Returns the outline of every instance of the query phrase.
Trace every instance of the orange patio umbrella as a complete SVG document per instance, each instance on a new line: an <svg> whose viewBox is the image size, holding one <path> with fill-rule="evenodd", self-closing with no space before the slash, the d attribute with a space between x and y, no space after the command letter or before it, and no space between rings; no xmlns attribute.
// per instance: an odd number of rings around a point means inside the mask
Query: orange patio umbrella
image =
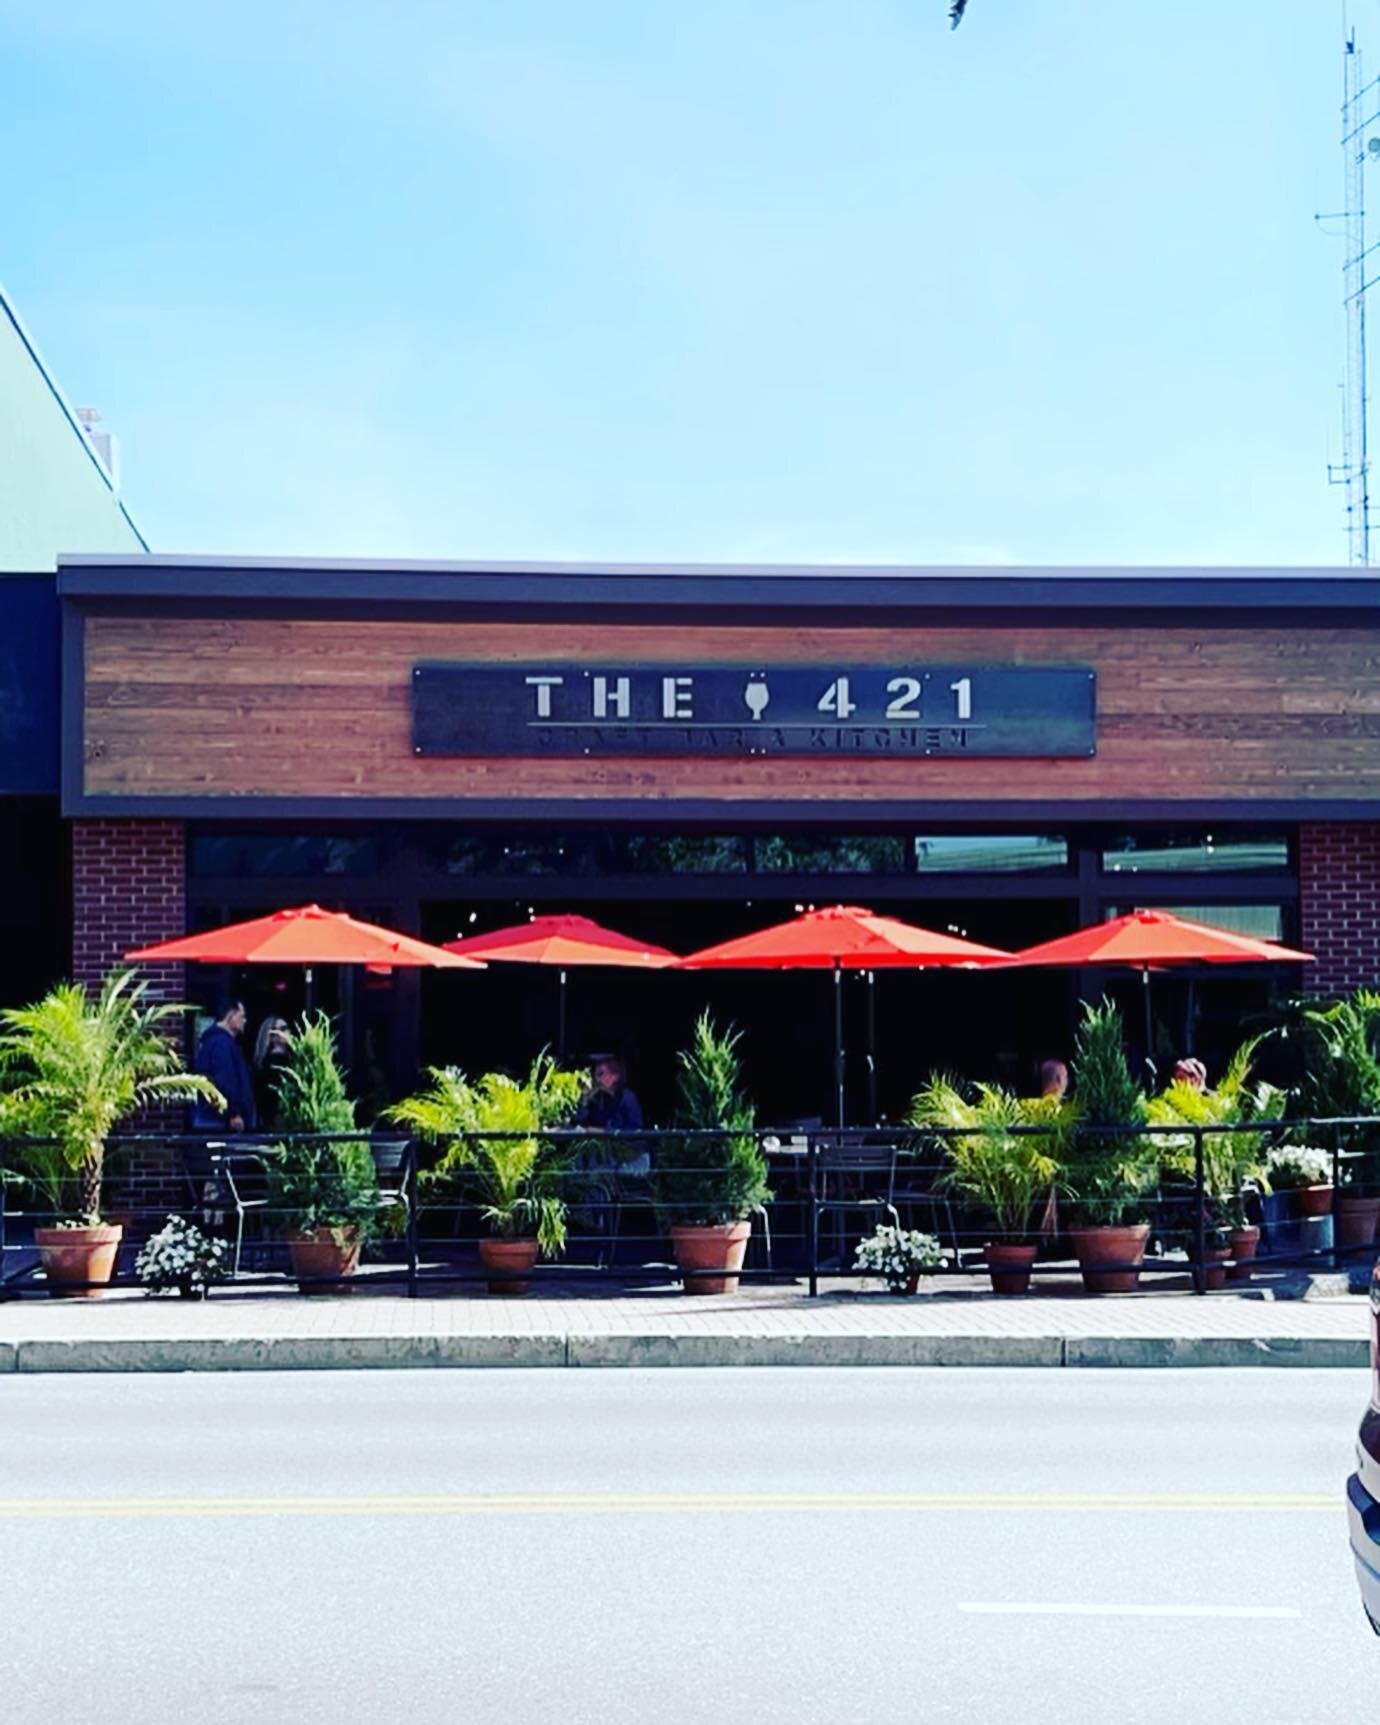
<svg viewBox="0 0 1380 1725"><path fill-rule="evenodd" d="M481 954L484 960L541 964L559 967L558 1055L564 1058L566 1038L566 996L568 968L579 966L616 966L658 970L677 964L677 955L662 947L640 941L603 926L588 917L575 914L545 914L520 924L444 943L444 950L457 955Z"/></svg>
<svg viewBox="0 0 1380 1725"><path fill-rule="evenodd" d="M843 969L856 969L871 973L878 969L977 968L1009 961L1011 954L952 935L919 927L857 907L839 906L805 912L787 922L703 949L679 961L685 969L822 969L834 972L835 1083L837 1125L845 1123L844 1082L845 1078L841 986ZM870 1112L876 1113L875 1061L869 1052Z"/></svg>
<svg viewBox="0 0 1380 1725"><path fill-rule="evenodd" d="M125 956L130 961L185 961L227 964L268 964L305 967L309 1007L314 966L324 964L359 965L385 972L396 966L426 966L457 969L483 969L482 963L389 929L313 904L277 912L203 933L176 938L128 952Z"/></svg>
<svg viewBox="0 0 1380 1725"><path fill-rule="evenodd" d="M1177 916L1166 910L1141 909L1016 952L1009 964L1018 967L1064 967L1123 966L1142 972L1147 1057L1150 1053L1153 1033L1149 991L1151 971L1165 967L1254 963L1311 963L1314 955L1265 940Z"/></svg>

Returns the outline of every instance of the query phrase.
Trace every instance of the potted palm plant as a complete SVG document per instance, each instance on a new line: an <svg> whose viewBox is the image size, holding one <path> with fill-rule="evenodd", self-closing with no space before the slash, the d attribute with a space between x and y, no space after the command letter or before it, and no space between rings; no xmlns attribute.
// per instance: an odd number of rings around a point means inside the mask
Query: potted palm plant
<svg viewBox="0 0 1380 1725"><path fill-rule="evenodd" d="M528 1291L528 1277L539 1257L554 1258L564 1249L567 1233L568 1195L573 1145L547 1134L572 1122L585 1084L582 1074L562 1069L545 1053L534 1062L525 1081L492 1072L472 1082L456 1067L429 1069L430 1087L388 1109L386 1117L413 1130L424 1141L441 1147L440 1159L421 1176L427 1188L447 1188L477 1202L491 1235L479 1241L479 1260L490 1273L489 1293L517 1296Z"/></svg>
<svg viewBox="0 0 1380 1725"><path fill-rule="evenodd" d="M18 1175L37 1190L58 1224L35 1229L35 1239L50 1292L93 1295L112 1278L124 1229L101 1216L107 1140L119 1125L157 1102L201 1097L218 1107L224 1101L207 1079L188 1074L167 1029L187 1009L148 1000L149 986L124 969L110 974L94 996L82 984L60 984L32 1006L0 1012L0 1129L14 1138L9 1150Z"/></svg>
<svg viewBox="0 0 1380 1725"><path fill-rule="evenodd" d="M1252 1065L1261 1037L1254 1037L1238 1047L1216 1088L1200 1088L1179 1078L1149 1102L1147 1111L1150 1124L1198 1129L1202 1136L1205 1193L1217 1226L1227 1231L1232 1262L1225 1275L1232 1280L1249 1280L1251 1263L1259 1244L1260 1230L1247 1213L1247 1195L1252 1190L1265 1196L1270 1190L1265 1149L1272 1130L1265 1123L1282 1112L1283 1094L1272 1085L1252 1080ZM1192 1172L1194 1134L1190 1131L1184 1143L1184 1173ZM1261 1122L1261 1130L1247 1130L1252 1122Z"/></svg>
<svg viewBox="0 0 1380 1725"><path fill-rule="evenodd" d="M1155 1148L1133 1129L1146 1124L1147 1100L1131 1073L1125 1056L1120 1013L1106 998L1097 1007L1085 1002L1073 1062L1077 1114L1066 1139L1066 1175L1079 1225L1070 1231L1088 1292L1130 1292L1136 1287L1149 1233L1149 1191L1156 1174Z"/></svg>
<svg viewBox="0 0 1380 1725"><path fill-rule="evenodd" d="M669 1147L670 1160L657 1168L654 1181L655 1198L669 1234L686 1293L715 1294L737 1291L754 1212L770 1199L766 1162L755 1137L755 1107L744 1090L739 1045L742 1034L731 1026L720 1032L708 1011L697 1020L691 1047L679 1052L677 1124L687 1133Z"/></svg>
<svg viewBox="0 0 1380 1725"><path fill-rule="evenodd" d="M270 1207L284 1229L294 1275L302 1292L329 1291L356 1273L363 1245L376 1229L380 1203L373 1156L367 1142L347 1136L356 1132L355 1103L349 1098L331 1021L325 1012L305 1015L287 1034L286 1054L275 1075L279 1127L287 1140L265 1153Z"/></svg>
<svg viewBox="0 0 1380 1725"><path fill-rule="evenodd" d="M1046 1201L1060 1180L1060 1149L1071 1119L1071 1107L1055 1096L1023 1099L996 1085L975 1084L971 1100L951 1077L936 1073L911 1103L907 1122L918 1127L947 1130L944 1148L950 1164L940 1183L970 1201L995 1222L995 1230L983 1249L995 1293L1009 1295L1027 1293L1037 1247L1030 1237L1036 1204Z"/></svg>

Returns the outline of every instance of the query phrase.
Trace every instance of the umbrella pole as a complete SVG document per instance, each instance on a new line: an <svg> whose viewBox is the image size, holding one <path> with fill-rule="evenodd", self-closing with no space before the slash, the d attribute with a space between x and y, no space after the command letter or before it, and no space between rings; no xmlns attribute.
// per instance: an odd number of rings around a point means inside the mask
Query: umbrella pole
<svg viewBox="0 0 1380 1725"><path fill-rule="evenodd" d="M314 976L312 966L306 966L304 973L304 1013L310 1013L314 1005Z"/></svg>
<svg viewBox="0 0 1380 1725"><path fill-rule="evenodd" d="M1154 1071L1153 1024L1150 990L1150 970L1146 966L1142 971L1145 1035L1145 1056L1147 1067Z"/></svg>
<svg viewBox="0 0 1380 1725"><path fill-rule="evenodd" d="M841 1129L845 1126L845 1081L846 1059L843 1036L842 993L842 971L840 961L836 958L834 964L834 1014L835 1048L836 1116L837 1127Z"/></svg>
<svg viewBox="0 0 1380 1725"><path fill-rule="evenodd" d="M567 1032L567 972L563 967L559 972L559 994L557 1056L560 1062L564 1063L566 1056Z"/></svg>
<svg viewBox="0 0 1380 1725"><path fill-rule="evenodd" d="M878 1122L878 1085L876 1047L875 971L870 970L866 973L867 993L867 1025L868 1045L867 1060L868 1082L868 1123L875 1126Z"/></svg>

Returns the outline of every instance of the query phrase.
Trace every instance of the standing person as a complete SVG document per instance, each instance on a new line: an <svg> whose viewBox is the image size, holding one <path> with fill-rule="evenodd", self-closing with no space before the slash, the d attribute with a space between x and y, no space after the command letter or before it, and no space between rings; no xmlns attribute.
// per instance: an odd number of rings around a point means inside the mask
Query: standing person
<svg viewBox="0 0 1380 1725"><path fill-rule="evenodd" d="M203 1034L197 1049L194 1065L195 1072L211 1081L225 1100L226 1108L221 1112L200 1098L194 1105L192 1125L194 1130L219 1130L237 1133L253 1129L258 1120L251 1071L237 1040L245 1029L247 1015L242 1001L233 997L224 1003L214 1022Z"/></svg>
<svg viewBox="0 0 1380 1725"><path fill-rule="evenodd" d="M277 1087L278 1074L290 1059L290 1042L287 1022L280 1017L270 1016L263 1021L256 1039L253 1060L254 1091L259 1123L267 1127L276 1121L280 1103Z"/></svg>

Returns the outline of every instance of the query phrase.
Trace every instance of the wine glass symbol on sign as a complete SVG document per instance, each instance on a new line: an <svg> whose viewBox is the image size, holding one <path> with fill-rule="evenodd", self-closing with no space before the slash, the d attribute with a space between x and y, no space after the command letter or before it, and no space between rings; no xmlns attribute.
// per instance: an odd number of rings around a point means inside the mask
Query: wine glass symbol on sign
<svg viewBox="0 0 1380 1725"><path fill-rule="evenodd" d="M770 691L764 678L760 676L751 676L745 687L743 697L754 721L760 721L770 699Z"/></svg>

